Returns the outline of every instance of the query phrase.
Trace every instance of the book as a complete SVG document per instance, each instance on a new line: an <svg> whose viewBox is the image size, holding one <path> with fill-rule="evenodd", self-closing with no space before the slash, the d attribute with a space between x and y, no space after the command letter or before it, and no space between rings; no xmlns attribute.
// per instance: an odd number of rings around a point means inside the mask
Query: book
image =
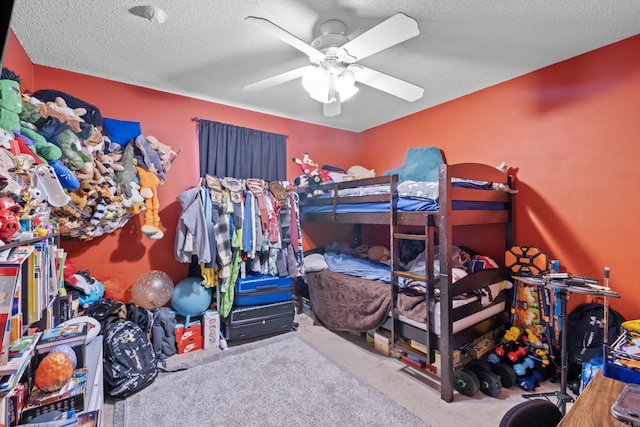
<svg viewBox="0 0 640 427"><path fill-rule="evenodd" d="M41 334L33 335L25 335L16 340L16 342L11 345L9 349L9 359L13 358L18 357L22 355L27 351L34 346L38 339Z"/></svg>
<svg viewBox="0 0 640 427"><path fill-rule="evenodd" d="M72 346L79 344L84 344L86 340L88 329L88 323L78 323L70 325L60 325L49 329L43 332L37 345L36 344L36 349L38 352L47 351L51 348L58 345L65 344Z"/></svg>
<svg viewBox="0 0 640 427"><path fill-rule="evenodd" d="M10 354L8 362L4 365L0 366L0 376L12 375L21 371L24 364L28 363L34 352L35 344L37 341L39 334L37 335L28 336L30 340L26 340L25 346L17 353L12 356L9 349L9 354Z"/></svg>
<svg viewBox="0 0 640 427"><path fill-rule="evenodd" d="M39 332L35 332L36 338L32 341L30 346L18 357L11 359L10 363L18 366L17 372L1 376L0 381L0 395L9 391L15 388L23 374L29 365L35 352L35 346L41 333Z"/></svg>
<svg viewBox="0 0 640 427"><path fill-rule="evenodd" d="M8 266L0 266L0 366L7 364L9 357L9 351L11 328L11 320L15 290L19 271L19 267L10 265Z"/></svg>

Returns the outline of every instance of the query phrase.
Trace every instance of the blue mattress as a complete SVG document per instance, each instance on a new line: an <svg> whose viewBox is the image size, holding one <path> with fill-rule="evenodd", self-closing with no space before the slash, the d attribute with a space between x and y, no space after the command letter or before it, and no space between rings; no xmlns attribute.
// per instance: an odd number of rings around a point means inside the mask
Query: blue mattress
<svg viewBox="0 0 640 427"><path fill-rule="evenodd" d="M438 203L433 200L421 200L409 198L397 198L397 212L418 212L437 211L439 207ZM336 205L336 213L365 212L389 212L389 202L374 202L372 203L355 203ZM454 210L500 210L505 209L505 204L501 202L485 202L463 201L453 201L452 206ZM301 206L301 210L306 213L330 213L334 211L332 205L311 205L309 206Z"/></svg>

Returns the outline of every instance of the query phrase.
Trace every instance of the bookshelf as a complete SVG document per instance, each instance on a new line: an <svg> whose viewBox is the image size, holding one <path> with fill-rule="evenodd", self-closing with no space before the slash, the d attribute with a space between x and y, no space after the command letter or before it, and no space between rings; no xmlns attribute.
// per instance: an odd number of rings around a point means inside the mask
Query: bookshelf
<svg viewBox="0 0 640 427"><path fill-rule="evenodd" d="M56 304L62 284L61 280L64 261L64 252L59 247L59 237L56 233L45 236L7 243L0 246L0 314L2 337L0 341L0 366L9 369L8 362L5 357L9 352L9 347L14 344L33 327L43 331L56 325L58 317ZM13 374L3 375L0 379L0 425L15 425L15 420L9 420L11 401L15 396L17 387L24 387L24 382L32 373L34 351L30 350Z"/></svg>

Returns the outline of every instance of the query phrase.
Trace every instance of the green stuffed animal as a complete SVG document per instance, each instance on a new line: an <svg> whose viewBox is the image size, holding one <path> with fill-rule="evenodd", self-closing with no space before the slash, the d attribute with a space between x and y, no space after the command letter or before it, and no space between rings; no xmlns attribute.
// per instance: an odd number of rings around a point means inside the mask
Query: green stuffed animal
<svg viewBox="0 0 640 427"><path fill-rule="evenodd" d="M80 142L76 134L70 129L68 128L61 132L54 137L54 143L62 150L62 158L68 168L75 171L80 169L88 162L93 162L93 158L91 156L80 149Z"/></svg>
<svg viewBox="0 0 640 427"><path fill-rule="evenodd" d="M13 129L20 129L20 123L19 114L22 109L22 99L18 81L7 79L2 79L0 82L0 127L8 131L13 135Z"/></svg>
<svg viewBox="0 0 640 427"><path fill-rule="evenodd" d="M19 115L21 122L21 126L20 130L21 134L29 138L33 141L36 154L45 162L59 160L62 155L61 149L51 142L47 141L45 137L37 132L37 125L43 121L42 115L38 106L28 101L23 99L22 104L22 111Z"/></svg>

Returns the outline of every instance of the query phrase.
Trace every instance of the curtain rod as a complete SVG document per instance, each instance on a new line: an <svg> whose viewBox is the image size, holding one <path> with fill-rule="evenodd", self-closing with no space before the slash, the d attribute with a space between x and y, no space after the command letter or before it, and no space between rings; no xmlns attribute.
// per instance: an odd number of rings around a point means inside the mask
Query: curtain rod
<svg viewBox="0 0 640 427"><path fill-rule="evenodd" d="M212 120L197 118L199 117L195 116L191 118L191 121L198 123L200 120L206 120L210 121ZM245 126L241 126L227 123L223 123L223 124L227 124L233 126L241 128L250 129L252 129ZM289 135L279 134L278 135L286 136L284 137L289 138ZM274 132L268 132L270 133L277 134ZM269 131L265 131L263 132L267 132ZM219 122L217 123L222 123L220 122Z"/></svg>

